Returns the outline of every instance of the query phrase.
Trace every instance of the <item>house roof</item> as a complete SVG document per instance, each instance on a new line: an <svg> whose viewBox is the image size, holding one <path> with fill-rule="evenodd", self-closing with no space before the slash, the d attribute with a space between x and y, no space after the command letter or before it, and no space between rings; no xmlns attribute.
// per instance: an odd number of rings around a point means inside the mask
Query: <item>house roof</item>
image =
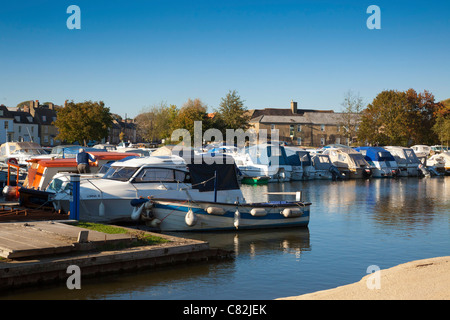
<svg viewBox="0 0 450 320"><path fill-rule="evenodd" d="M21 111L10 111L11 114L14 119L14 123L31 124L37 124L36 120L32 117L30 113Z"/></svg>
<svg viewBox="0 0 450 320"><path fill-rule="evenodd" d="M0 105L0 111L2 111L0 117L1 118L13 118L12 114L11 113L5 105Z"/></svg>
<svg viewBox="0 0 450 320"><path fill-rule="evenodd" d="M305 109L299 109L295 115L290 109L266 109L268 108L260 110L254 110L250 123L269 123L274 124L278 123L287 124L315 124L334 125L338 125L344 121L343 114L341 113L336 113L332 111L313 110ZM354 116L357 117L356 113Z"/></svg>

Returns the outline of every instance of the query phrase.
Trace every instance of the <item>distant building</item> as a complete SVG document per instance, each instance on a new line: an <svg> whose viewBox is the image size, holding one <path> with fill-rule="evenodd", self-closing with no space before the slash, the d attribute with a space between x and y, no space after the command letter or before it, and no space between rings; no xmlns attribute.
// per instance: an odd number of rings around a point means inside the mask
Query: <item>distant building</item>
<svg viewBox="0 0 450 320"><path fill-rule="evenodd" d="M258 134L261 129L266 129L269 137L271 129L279 129L279 141L284 141L291 145L310 147L317 147L324 146L328 144L351 144L356 138L355 136L348 140L345 128L343 125L344 121L343 114L335 112L331 110L326 111L307 109L297 109L297 102L291 101L291 109L283 109L271 108L250 110L251 119L249 122Z"/></svg>
<svg viewBox="0 0 450 320"><path fill-rule="evenodd" d="M39 124L36 122L34 117L29 113L21 111L10 111L10 112L13 117L13 141L22 142L35 142L40 144L39 128Z"/></svg>
<svg viewBox="0 0 450 320"><path fill-rule="evenodd" d="M137 129L136 125L132 119L123 120L117 117L113 121L113 123L109 131L109 134L107 140L110 144L118 144L123 141L128 142L134 143L139 142L137 135ZM123 133L123 138L121 141L121 133Z"/></svg>
<svg viewBox="0 0 450 320"><path fill-rule="evenodd" d="M39 130L40 144L47 147L54 146L61 143L55 139L59 132L57 128L53 124L56 120L57 115L56 110L59 106L55 106L52 102L46 105L40 105L38 100L34 101L30 101L29 105L25 105L23 108L23 111L29 113L33 117L35 121L39 126Z"/></svg>
<svg viewBox="0 0 450 320"><path fill-rule="evenodd" d="M2 104L1 106L0 104L0 144L2 144L6 142L12 142L14 138L14 119L7 107Z"/></svg>

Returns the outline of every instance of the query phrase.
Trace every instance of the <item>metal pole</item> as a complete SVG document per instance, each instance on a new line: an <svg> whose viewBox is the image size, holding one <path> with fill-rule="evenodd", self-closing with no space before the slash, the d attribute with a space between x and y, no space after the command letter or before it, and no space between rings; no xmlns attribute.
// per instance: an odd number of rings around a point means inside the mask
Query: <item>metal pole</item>
<svg viewBox="0 0 450 320"><path fill-rule="evenodd" d="M70 219L75 220L79 220L80 194L80 176L78 175L70 175L70 180L72 184L72 195L70 203Z"/></svg>
<svg viewBox="0 0 450 320"><path fill-rule="evenodd" d="M216 169L215 173L214 188L214 202L217 202L217 192L218 178L218 174Z"/></svg>

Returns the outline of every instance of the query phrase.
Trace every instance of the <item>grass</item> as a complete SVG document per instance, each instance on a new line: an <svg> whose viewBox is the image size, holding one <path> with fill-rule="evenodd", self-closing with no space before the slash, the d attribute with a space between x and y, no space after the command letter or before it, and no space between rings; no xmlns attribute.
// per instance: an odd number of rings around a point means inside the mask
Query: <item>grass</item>
<svg viewBox="0 0 450 320"><path fill-rule="evenodd" d="M165 243L170 242L169 240L138 230L134 231L116 226L109 225L97 223L79 221L71 225L108 234L129 234L137 239L137 241L130 244L126 247L140 246L153 245Z"/></svg>

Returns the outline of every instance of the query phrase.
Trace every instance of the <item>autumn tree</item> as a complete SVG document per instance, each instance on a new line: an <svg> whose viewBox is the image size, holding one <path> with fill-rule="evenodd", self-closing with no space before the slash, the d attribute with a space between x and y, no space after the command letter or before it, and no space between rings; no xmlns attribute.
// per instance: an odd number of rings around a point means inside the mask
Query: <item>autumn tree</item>
<svg viewBox="0 0 450 320"><path fill-rule="evenodd" d="M203 134L207 129L212 128L212 119L208 117L207 106L199 99L197 98L193 100L190 99L183 105L173 123L173 129L186 129L189 133L191 138L191 142L194 142L194 138L200 139L194 136L194 122L199 120L202 124L202 130L201 134Z"/></svg>
<svg viewBox="0 0 450 320"><path fill-rule="evenodd" d="M169 138L173 130L173 125L174 121L178 114L178 108L174 105L168 106L166 102L160 102L141 111L141 112L135 119L137 125L137 129L139 134L144 140L149 141L157 141Z"/></svg>
<svg viewBox="0 0 450 320"><path fill-rule="evenodd" d="M58 129L59 133L56 139L72 143L77 141L86 146L88 141L91 140L99 141L107 137L113 120L109 108L105 106L103 101L96 102L88 101L77 103L71 101L64 107L60 109L57 114L57 118L54 124Z"/></svg>
<svg viewBox="0 0 450 320"><path fill-rule="evenodd" d="M438 139L442 145L449 145L450 141L450 98L440 102L437 106L435 110L435 116L436 120L434 125L432 129L435 134L436 134Z"/></svg>
<svg viewBox="0 0 450 320"><path fill-rule="evenodd" d="M390 144L397 145L406 146L414 144L431 144L437 139L433 129L436 120L435 111L438 105L434 100L434 96L426 90L422 93L417 93L414 89L410 89L404 92L395 90L386 90L378 94L362 113L360 126L358 132L358 137L360 141L366 141L373 145L386 145Z"/></svg>

